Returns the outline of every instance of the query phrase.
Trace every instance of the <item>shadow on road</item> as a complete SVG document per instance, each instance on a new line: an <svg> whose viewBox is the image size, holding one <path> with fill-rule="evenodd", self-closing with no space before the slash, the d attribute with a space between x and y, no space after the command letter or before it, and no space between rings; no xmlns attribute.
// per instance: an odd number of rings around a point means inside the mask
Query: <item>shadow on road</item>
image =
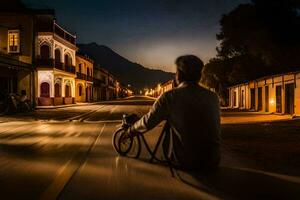
<svg viewBox="0 0 300 200"><path fill-rule="evenodd" d="M227 167L220 167L218 171L213 173L203 175L194 173L190 175L196 179L200 184L206 186L211 193L221 198L230 199L300 199L300 185L292 181L286 180L259 172L252 171L245 169L239 169ZM187 179L187 184L190 184ZM193 185L194 188L198 186Z"/></svg>

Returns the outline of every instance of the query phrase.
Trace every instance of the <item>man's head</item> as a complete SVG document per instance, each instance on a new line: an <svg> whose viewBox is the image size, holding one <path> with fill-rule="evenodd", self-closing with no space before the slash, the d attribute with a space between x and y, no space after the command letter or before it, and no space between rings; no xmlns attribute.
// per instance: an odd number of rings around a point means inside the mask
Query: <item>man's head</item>
<svg viewBox="0 0 300 200"><path fill-rule="evenodd" d="M197 83L200 81L201 77L202 69L204 65L201 59L196 56L192 55L184 55L186 56L181 56L177 58L175 63L177 67L176 77L176 81L178 85L179 84L186 81L189 82Z"/></svg>

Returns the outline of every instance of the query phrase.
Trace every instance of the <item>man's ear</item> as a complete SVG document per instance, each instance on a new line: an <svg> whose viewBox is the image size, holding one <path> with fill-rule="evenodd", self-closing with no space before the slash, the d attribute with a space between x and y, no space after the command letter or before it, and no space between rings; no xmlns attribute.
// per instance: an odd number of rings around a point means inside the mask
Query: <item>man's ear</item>
<svg viewBox="0 0 300 200"><path fill-rule="evenodd" d="M179 85L180 83L179 77L179 73L177 69L175 76L176 85Z"/></svg>

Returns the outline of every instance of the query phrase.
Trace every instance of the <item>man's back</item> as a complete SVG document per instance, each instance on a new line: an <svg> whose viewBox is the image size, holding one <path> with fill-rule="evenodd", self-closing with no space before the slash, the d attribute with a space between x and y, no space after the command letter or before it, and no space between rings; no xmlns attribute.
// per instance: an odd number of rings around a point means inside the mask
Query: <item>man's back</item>
<svg viewBox="0 0 300 200"><path fill-rule="evenodd" d="M219 161L220 127L220 115L218 98L216 94L194 83L183 82L176 88L163 94L155 103L147 115L146 115L133 126L131 130L142 133L148 131L154 127L163 120L167 120L171 126L171 130L174 136L174 148L177 158L180 162L188 167L193 167L197 168L206 163L213 165L217 165Z"/></svg>
<svg viewBox="0 0 300 200"><path fill-rule="evenodd" d="M171 126L173 133L179 137L180 141L175 141L174 148L179 160L180 160L188 165L196 166L202 164L198 162L218 162L219 158L220 132L220 115L218 98L216 94L196 84L189 84L185 82L178 87L166 93L164 98L169 102L170 106L168 120ZM208 160L212 159L212 161Z"/></svg>

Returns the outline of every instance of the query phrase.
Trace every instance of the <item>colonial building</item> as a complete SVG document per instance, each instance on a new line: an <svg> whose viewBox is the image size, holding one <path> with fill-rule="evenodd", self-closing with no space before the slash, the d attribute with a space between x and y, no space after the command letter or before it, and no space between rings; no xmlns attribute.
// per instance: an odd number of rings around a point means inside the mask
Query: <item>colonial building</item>
<svg viewBox="0 0 300 200"><path fill-rule="evenodd" d="M159 84L157 85L154 90L152 90L148 91L146 95L149 95L154 97L158 97L165 92L173 89L174 87L174 80L169 80L161 84Z"/></svg>
<svg viewBox="0 0 300 200"><path fill-rule="evenodd" d="M229 88L229 107L239 109L246 109L256 111L271 113L287 114L296 115L300 115L300 72L292 72L289 73L265 77L245 83L238 85L233 86Z"/></svg>
<svg viewBox="0 0 300 200"><path fill-rule="evenodd" d="M76 89L75 80L76 76L75 72L76 58L76 36L67 31L59 25L57 23L53 14L44 15L37 15L37 27L36 56L37 60L36 71L36 83L38 104L43 106L67 104L75 103L75 95Z"/></svg>
<svg viewBox="0 0 300 200"><path fill-rule="evenodd" d="M99 66L95 66L94 69L94 80L93 97L94 101L103 101L108 100L108 76L109 72Z"/></svg>
<svg viewBox="0 0 300 200"><path fill-rule="evenodd" d="M93 81L94 65L94 61L88 57L78 54L76 56L76 78L75 80L76 90L75 94L76 98L76 102L89 102L93 101Z"/></svg>
<svg viewBox="0 0 300 200"><path fill-rule="evenodd" d="M34 48L35 34L33 30L34 22L34 11L28 9L19 1L10 0L3 2L0 8L0 111L4 109L5 105L4 104L10 93L20 94L22 90L26 91L28 97L33 103L34 99L34 90L33 86L34 78L34 70L33 66L34 60Z"/></svg>
<svg viewBox="0 0 300 200"><path fill-rule="evenodd" d="M107 100L112 100L117 98L117 87L118 87L116 78L110 73L108 73L108 87Z"/></svg>

